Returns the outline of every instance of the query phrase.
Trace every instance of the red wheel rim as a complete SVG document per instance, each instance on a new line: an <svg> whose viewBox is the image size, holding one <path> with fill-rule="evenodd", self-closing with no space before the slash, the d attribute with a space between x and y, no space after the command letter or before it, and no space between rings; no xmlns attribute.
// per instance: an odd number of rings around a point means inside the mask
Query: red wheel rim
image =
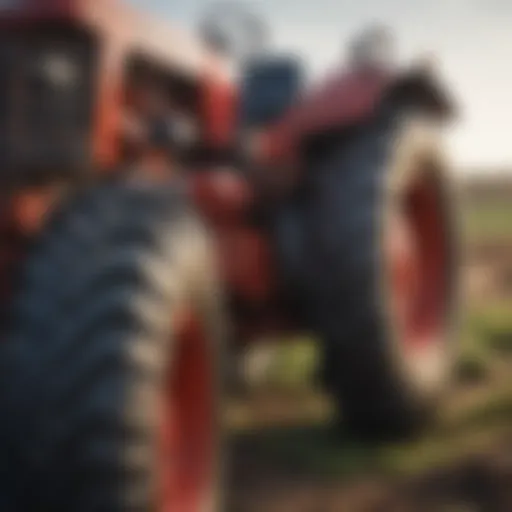
<svg viewBox="0 0 512 512"><path fill-rule="evenodd" d="M388 267L390 271L392 316L400 338L408 350L418 350L439 343L442 339L447 307L448 289L448 252L443 199L439 184L434 176L422 175L419 179L409 185L401 196L401 200L389 217L386 230L386 248Z"/></svg>
<svg viewBox="0 0 512 512"><path fill-rule="evenodd" d="M164 402L163 421L161 427L159 454L160 465L158 469L161 489L161 499L159 512L211 512L213 508L213 491L215 452L215 416L214 367L211 352L203 325L195 314L187 312L180 320L175 339L176 349L167 380L168 394Z"/></svg>

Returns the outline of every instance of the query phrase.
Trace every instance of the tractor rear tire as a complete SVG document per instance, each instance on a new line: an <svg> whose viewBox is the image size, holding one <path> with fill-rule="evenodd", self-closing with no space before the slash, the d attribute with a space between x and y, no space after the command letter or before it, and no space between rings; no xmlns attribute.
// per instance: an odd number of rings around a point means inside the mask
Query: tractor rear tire
<svg viewBox="0 0 512 512"><path fill-rule="evenodd" d="M7 357L12 370L3 407L2 441L6 443L8 502L12 511L90 512L181 511L215 510L218 451L219 369L223 327L221 297L214 267L214 256L208 236L180 193L165 186L114 183L91 189L59 211L28 259L14 310Z"/></svg>
<svg viewBox="0 0 512 512"><path fill-rule="evenodd" d="M396 116L351 134L323 163L310 170L312 183L308 250L311 288L310 301L315 327L325 342L324 380L339 404L341 424L356 436L374 441L406 438L416 434L434 418L441 395L447 384L456 352L457 297L458 293L456 217L454 213L452 191L439 147L436 124L420 116ZM395 307L398 286L388 259L388 244L396 246L396 231L389 220L398 218L408 225L404 235L415 248L417 286L402 297L401 310ZM411 288L413 283L412 260L402 254L404 276L402 285Z"/></svg>

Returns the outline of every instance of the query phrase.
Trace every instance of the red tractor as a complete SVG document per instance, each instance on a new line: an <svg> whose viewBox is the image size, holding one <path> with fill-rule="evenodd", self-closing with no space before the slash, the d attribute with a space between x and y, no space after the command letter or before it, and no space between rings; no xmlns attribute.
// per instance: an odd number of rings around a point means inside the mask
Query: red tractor
<svg viewBox="0 0 512 512"><path fill-rule="evenodd" d="M318 338L324 351L323 381L343 410L343 423L357 435L369 438L412 434L430 417L447 379L452 360L457 289L453 216L445 164L437 138L453 107L431 72L420 69L399 70L373 59L367 40L356 48L353 61L321 86L305 88L299 62L286 56L263 54L246 62L242 82L231 77L226 63L213 46L144 18L113 0L14 0L0 4L0 264L2 339L0 346L1 473L0 500L5 511L160 511L193 512L214 510L219 477L219 413L223 377L222 354L261 334L311 332Z"/></svg>

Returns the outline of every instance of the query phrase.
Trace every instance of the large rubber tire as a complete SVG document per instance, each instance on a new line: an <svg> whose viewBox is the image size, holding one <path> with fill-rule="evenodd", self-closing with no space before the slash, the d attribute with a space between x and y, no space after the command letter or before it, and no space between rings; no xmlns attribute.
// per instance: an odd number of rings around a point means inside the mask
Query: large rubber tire
<svg viewBox="0 0 512 512"><path fill-rule="evenodd" d="M95 188L74 199L57 215L28 259L15 308L7 355L11 371L1 413L9 503L12 511L91 512L170 511L161 493L162 406L169 398L169 375L180 371L177 352L178 324L185 313L193 311L200 320L208 339L206 363L212 375L217 376L222 340L221 298L214 268L212 249L206 233L180 193L170 188L116 183ZM213 504L204 509L187 502L170 509L178 511L214 510ZM216 400L217 384L216 380L205 383ZM218 477L217 468L212 468L211 493Z"/></svg>
<svg viewBox="0 0 512 512"><path fill-rule="evenodd" d="M325 381L339 403L343 425L356 435L373 440L408 437L416 433L434 417L440 397L448 382L456 350L457 298L457 231L450 186L441 152L436 124L420 116L396 116L360 130L345 141L320 166L312 168L309 214L308 260L310 281L310 306L313 312L313 322L325 342ZM422 198L410 195L418 185L431 187L431 212L415 219L427 225L427 233L414 233L421 242L421 275L429 304L422 306L430 320L429 345L416 350L406 334L398 329L390 307L394 292L386 261L386 223L397 204L409 200L411 208L420 209ZM417 223L411 230L422 231Z"/></svg>

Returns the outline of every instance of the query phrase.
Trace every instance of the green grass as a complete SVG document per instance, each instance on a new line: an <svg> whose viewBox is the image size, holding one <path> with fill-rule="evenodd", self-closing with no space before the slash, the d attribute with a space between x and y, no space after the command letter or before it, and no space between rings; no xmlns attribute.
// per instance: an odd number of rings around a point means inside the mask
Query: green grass
<svg viewBox="0 0 512 512"><path fill-rule="evenodd" d="M468 314L465 323L462 335L464 336L463 345L463 350L469 352L477 350L483 355L487 355L503 357L512 353L512 299L493 302L480 306L478 309L474 308Z"/></svg>
<svg viewBox="0 0 512 512"><path fill-rule="evenodd" d="M503 360L512 357L512 298L508 300L497 301L470 308L463 322L461 333L461 349L457 372L462 381L477 382L485 379L492 370L492 365L495 360Z"/></svg>
<svg viewBox="0 0 512 512"><path fill-rule="evenodd" d="M269 379L282 389L294 390L299 389L310 388L315 378L320 363L321 353L317 343L313 339L305 337L295 340L290 343L277 344L275 358L269 372Z"/></svg>
<svg viewBox="0 0 512 512"><path fill-rule="evenodd" d="M496 201L482 202L474 204L467 204L462 209L462 223L467 238L470 243L483 243L503 240L512 239L512 201Z"/></svg>

